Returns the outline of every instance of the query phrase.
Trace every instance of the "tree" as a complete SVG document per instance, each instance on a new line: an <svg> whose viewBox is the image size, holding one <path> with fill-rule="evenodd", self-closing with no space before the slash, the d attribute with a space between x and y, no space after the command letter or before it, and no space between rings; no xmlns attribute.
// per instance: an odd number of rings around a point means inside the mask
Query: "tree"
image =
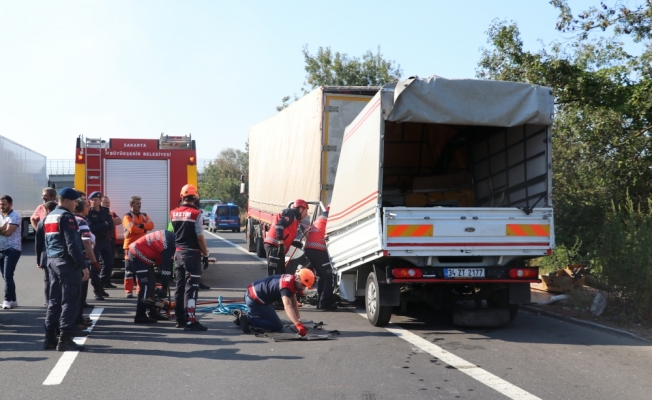
<svg viewBox="0 0 652 400"><path fill-rule="evenodd" d="M564 43L556 42L536 52L524 51L517 24L495 20L487 32L490 49L484 49L476 72L479 78L527 82L551 87L554 95L556 116L553 131L553 184L558 239L570 247L578 235L584 243L593 243L592 234L600 227L605 214L613 202L617 204L623 202L628 192L637 203L651 195L652 159L650 130L652 121L652 52L649 45L638 55L627 54L621 39L628 34L634 41L649 40L652 3L630 10L622 6L593 8L574 17L565 0L552 0L552 4L560 10L560 17L556 28L574 35Z"/></svg>
<svg viewBox="0 0 652 400"><path fill-rule="evenodd" d="M316 54L311 55L306 44L302 50L305 61L306 80L301 90L303 95L320 86L379 86L396 81L401 77L402 71L399 64L392 60L385 60L380 52L379 46L375 55L370 49L360 57L352 57L345 53L333 52L330 47L319 47ZM285 96L282 100L282 104L276 107L278 112L289 106L290 96ZM299 99L295 94L295 100Z"/></svg>
<svg viewBox="0 0 652 400"><path fill-rule="evenodd" d="M246 148L244 152L242 150L229 148L222 150L215 159L205 167L203 180L199 185L199 190L200 198L205 199L212 199L216 198L226 202L232 202L243 208L247 205L245 196L240 194L241 175L247 174L248 168L248 143L246 143Z"/></svg>

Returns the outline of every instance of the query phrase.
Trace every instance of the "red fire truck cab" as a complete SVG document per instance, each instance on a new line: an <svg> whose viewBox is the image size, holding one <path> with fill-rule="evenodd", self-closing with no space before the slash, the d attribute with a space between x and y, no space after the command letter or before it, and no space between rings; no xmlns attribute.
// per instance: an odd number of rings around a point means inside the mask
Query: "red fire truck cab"
<svg viewBox="0 0 652 400"><path fill-rule="evenodd" d="M182 136L170 136L161 134L160 139L127 139L113 138L108 140L85 138L81 135L77 140L75 162L75 188L89 194L95 190L110 198L112 210L121 218L130 210L129 200L133 195L142 197L142 212L146 213L154 223L154 230L167 229L170 210L178 206L180 189L187 183L197 186L197 172L195 142L190 135ZM123 259L122 243L124 235L122 225L117 225L116 259Z"/></svg>

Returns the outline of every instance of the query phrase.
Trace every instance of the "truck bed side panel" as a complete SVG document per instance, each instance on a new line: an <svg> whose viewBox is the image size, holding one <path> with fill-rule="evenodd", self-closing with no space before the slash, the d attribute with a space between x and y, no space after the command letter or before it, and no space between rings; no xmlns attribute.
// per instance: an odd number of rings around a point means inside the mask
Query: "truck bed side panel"
<svg viewBox="0 0 652 400"><path fill-rule="evenodd" d="M369 103L346 129L344 136L333 193L327 231L329 233L343 226L352 224L375 214L379 201L380 159L381 138L383 129L380 104L380 92Z"/></svg>

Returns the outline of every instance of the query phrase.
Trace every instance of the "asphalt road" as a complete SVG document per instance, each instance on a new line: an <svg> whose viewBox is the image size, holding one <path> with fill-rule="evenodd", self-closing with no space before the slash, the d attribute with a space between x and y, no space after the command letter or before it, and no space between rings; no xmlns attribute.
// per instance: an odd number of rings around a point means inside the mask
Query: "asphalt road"
<svg viewBox="0 0 652 400"><path fill-rule="evenodd" d="M133 325L136 299L126 299L121 288L109 290L111 297L106 301L89 300L99 317L85 343L87 350L78 354L42 350L44 309L42 272L36 268L32 242L26 241L16 274L19 309L0 310L0 395L4 399L66 399L75 398L122 399L131 398L160 399L179 396L200 399L216 398L251 399L472 399L648 399L652 397L652 350L649 343L523 311L509 327L495 330L457 329L440 314L424 306L411 307L405 315L394 315L389 329L372 327L361 310L350 308L335 312L320 312L309 306L301 308L302 320L323 321L326 329L341 331L335 340L278 342L241 333L228 316L200 312L200 321L210 328L207 332L193 333L175 329L172 321L149 326ZM205 271L202 281L213 288L200 292L199 300L215 302L220 294L225 299L240 300L247 284L266 275L266 268L256 257L235 247L244 245L244 234L220 232L216 236L206 232L208 244L218 262Z"/></svg>

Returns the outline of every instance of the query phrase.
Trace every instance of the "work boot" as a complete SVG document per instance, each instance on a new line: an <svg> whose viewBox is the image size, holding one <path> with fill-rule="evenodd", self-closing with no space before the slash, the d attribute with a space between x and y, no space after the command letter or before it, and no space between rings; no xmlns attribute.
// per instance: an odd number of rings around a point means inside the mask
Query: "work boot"
<svg viewBox="0 0 652 400"><path fill-rule="evenodd" d="M57 350L62 352L67 351L83 351L85 346L78 345L73 341L74 333L70 332L61 332L61 336L60 336L58 344L56 348Z"/></svg>
<svg viewBox="0 0 652 400"><path fill-rule="evenodd" d="M156 319L147 317L148 316L136 316L134 319L134 323L138 323L147 324L156 323L157 321Z"/></svg>
<svg viewBox="0 0 652 400"><path fill-rule="evenodd" d="M46 350L56 349L58 342L58 338L54 329L49 329L51 330L46 330L44 343L43 344L43 349Z"/></svg>
<svg viewBox="0 0 652 400"><path fill-rule="evenodd" d="M106 299L101 295L102 294L97 293L95 293L95 300L102 301Z"/></svg>
<svg viewBox="0 0 652 400"><path fill-rule="evenodd" d="M178 318L176 323L175 328L185 328L187 324L187 322L185 318Z"/></svg>
<svg viewBox="0 0 652 400"><path fill-rule="evenodd" d="M205 331L209 329L198 322L193 322L195 323L188 324L184 327L184 331Z"/></svg>
<svg viewBox="0 0 652 400"><path fill-rule="evenodd" d="M126 298L132 298L134 297L132 293L131 292L127 292L126 294Z"/></svg>
<svg viewBox="0 0 652 400"><path fill-rule="evenodd" d="M166 321L169 319L157 312L149 312L148 315L148 317L159 321Z"/></svg>
<svg viewBox="0 0 652 400"><path fill-rule="evenodd" d="M241 310L236 309L231 311L233 312L232 313L235 318L233 321L236 326L240 327L240 320L239 320L242 313Z"/></svg>
<svg viewBox="0 0 652 400"><path fill-rule="evenodd" d="M110 283L104 283L103 286L105 288L109 288L113 289L118 287L114 285L109 282Z"/></svg>
<svg viewBox="0 0 652 400"><path fill-rule="evenodd" d="M250 323L247 316L246 317L246 313L241 313L240 317L239 318L240 326L244 334L245 333L251 333L250 324Z"/></svg>

